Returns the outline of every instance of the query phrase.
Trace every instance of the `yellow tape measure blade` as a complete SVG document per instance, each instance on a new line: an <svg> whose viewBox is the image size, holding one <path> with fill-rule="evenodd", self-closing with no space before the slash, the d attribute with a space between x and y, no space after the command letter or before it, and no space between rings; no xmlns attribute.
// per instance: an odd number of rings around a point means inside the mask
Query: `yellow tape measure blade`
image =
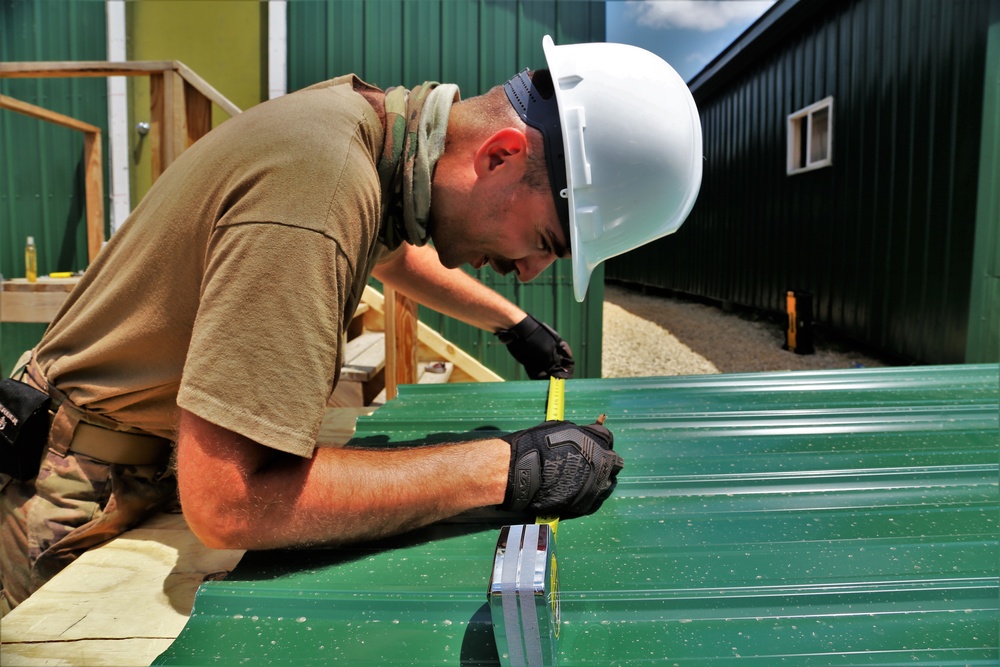
<svg viewBox="0 0 1000 667"><path fill-rule="evenodd" d="M535 523L540 525L543 524L549 525L552 534L554 538L557 537L557 533L560 520L558 516L536 516Z"/></svg>
<svg viewBox="0 0 1000 667"><path fill-rule="evenodd" d="M565 395L565 379L561 378L550 377L545 421L560 421L564 419ZM540 516L536 518L536 524L549 524L554 538L557 534L559 520L559 516Z"/></svg>
<svg viewBox="0 0 1000 667"><path fill-rule="evenodd" d="M565 394L565 379L561 378L550 377L546 414L546 421L559 420L564 420Z"/></svg>

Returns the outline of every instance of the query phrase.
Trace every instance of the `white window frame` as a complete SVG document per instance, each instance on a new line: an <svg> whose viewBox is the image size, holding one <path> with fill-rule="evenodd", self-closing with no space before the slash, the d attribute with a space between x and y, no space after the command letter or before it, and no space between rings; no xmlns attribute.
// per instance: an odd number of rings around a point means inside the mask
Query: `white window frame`
<svg viewBox="0 0 1000 667"><path fill-rule="evenodd" d="M787 116L787 175L803 173L832 165L833 110L833 97L829 96Z"/></svg>

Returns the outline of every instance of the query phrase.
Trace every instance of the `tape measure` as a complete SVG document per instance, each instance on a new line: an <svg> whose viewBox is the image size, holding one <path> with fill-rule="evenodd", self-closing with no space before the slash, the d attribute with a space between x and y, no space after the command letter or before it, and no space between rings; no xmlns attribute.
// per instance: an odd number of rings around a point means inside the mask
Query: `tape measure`
<svg viewBox="0 0 1000 667"><path fill-rule="evenodd" d="M547 421L551 421L556 420L560 421L564 419L565 405L565 379L561 378L550 377L545 419ZM558 516L547 517L539 516L534 523L539 524L548 524L551 528L553 537L557 537L557 532L559 520Z"/></svg>
<svg viewBox="0 0 1000 667"><path fill-rule="evenodd" d="M545 420L564 420L565 395L565 379L561 378L550 377Z"/></svg>

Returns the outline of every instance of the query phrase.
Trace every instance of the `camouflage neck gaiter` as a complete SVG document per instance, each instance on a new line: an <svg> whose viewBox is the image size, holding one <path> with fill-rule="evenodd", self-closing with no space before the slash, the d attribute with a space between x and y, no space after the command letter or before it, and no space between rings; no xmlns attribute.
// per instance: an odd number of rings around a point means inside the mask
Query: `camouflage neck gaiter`
<svg viewBox="0 0 1000 667"><path fill-rule="evenodd" d="M391 250L406 242L415 245L425 245L428 240L427 225L430 213L432 175L436 163L444 151L448 118L451 106L460 97L457 85L427 82L410 90L400 87L387 89L385 100L385 141L378 167L378 173L382 188L382 223L379 238Z"/></svg>

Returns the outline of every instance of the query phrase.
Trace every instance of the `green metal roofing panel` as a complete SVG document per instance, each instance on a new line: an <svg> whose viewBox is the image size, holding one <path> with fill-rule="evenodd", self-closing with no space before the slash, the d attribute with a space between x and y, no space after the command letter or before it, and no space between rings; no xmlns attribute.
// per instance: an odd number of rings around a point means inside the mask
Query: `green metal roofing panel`
<svg viewBox="0 0 1000 667"><path fill-rule="evenodd" d="M562 522L558 532L559 622L558 655L563 665L868 664L998 664L998 626L1000 395L997 364L864 370L571 381L566 386L566 419L587 423L604 412L626 463L614 495L593 516ZM498 664L486 593L501 519L480 514L385 541L346 548L248 553L226 581L207 582L199 589L189 623L157 664ZM510 431L536 424L545 412L546 383L512 382L403 387L399 397L360 422L354 444L379 447L481 437L492 429Z"/></svg>

